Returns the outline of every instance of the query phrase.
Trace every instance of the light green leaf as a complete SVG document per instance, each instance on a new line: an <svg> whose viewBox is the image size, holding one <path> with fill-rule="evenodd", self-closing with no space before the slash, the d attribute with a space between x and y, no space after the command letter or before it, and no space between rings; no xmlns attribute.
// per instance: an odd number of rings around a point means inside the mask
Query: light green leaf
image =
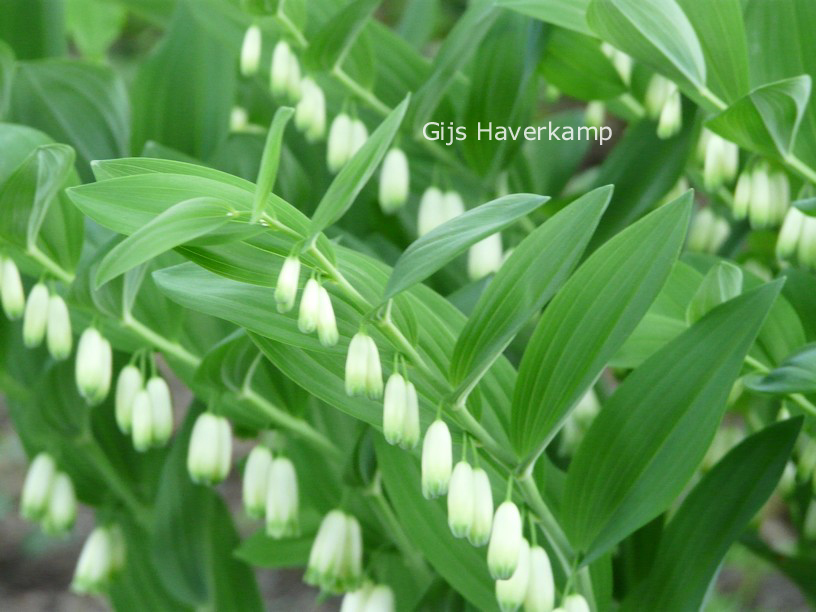
<svg viewBox="0 0 816 612"><path fill-rule="evenodd" d="M286 126L294 113L294 109L290 107L279 107L274 116L268 132L260 164L253 202L253 213L252 218L253 222L259 221L270 192L274 186L281 158L282 141Z"/></svg>
<svg viewBox="0 0 816 612"><path fill-rule="evenodd" d="M663 512L681 492L701 461L721 420L727 398L745 357L781 288L781 282L770 283L719 306L651 357L624 380L590 427L570 466L565 489L562 516L564 527L574 546L585 553L586 561L596 558L625 537Z"/></svg>
<svg viewBox="0 0 816 612"><path fill-rule="evenodd" d="M505 348L515 335L549 300L566 280L579 261L611 197L613 189L609 186L597 189L576 200L525 238L502 266L477 303L456 344L451 362L450 381L460 392L478 380Z"/></svg>
<svg viewBox="0 0 816 612"><path fill-rule="evenodd" d="M126 21L127 13L122 5L104 0L65 0L65 14L66 28L82 55L94 59L104 59L106 51L119 35Z"/></svg>
<svg viewBox="0 0 816 612"><path fill-rule="evenodd" d="M732 299L741 293L743 277L741 269L737 266L723 260L711 268L703 279L687 308L686 315L686 321L691 325L712 309L722 303Z"/></svg>
<svg viewBox="0 0 816 612"><path fill-rule="evenodd" d="M169 250L200 237L212 233L226 225L234 213L224 202L213 198L202 197L183 201L167 209L112 249L101 262L96 274L95 283L97 288L123 273Z"/></svg>
<svg viewBox="0 0 816 612"><path fill-rule="evenodd" d="M496 0L497 6L515 11L528 16L571 30L584 34L593 34L586 22L586 14L589 4L589 0Z"/></svg>
<svg viewBox="0 0 816 612"><path fill-rule="evenodd" d="M11 94L15 68L15 58L12 49L4 42L0 39L0 121L6 117Z"/></svg>
<svg viewBox="0 0 816 612"><path fill-rule="evenodd" d="M623 603L622 610L632 612L643 610L697 610L703 607L706 592L726 553L775 489L802 425L802 418L797 418L774 424L747 438L733 449L696 485L663 531L656 557L647 576Z"/></svg>
<svg viewBox="0 0 816 612"><path fill-rule="evenodd" d="M611 61L601 50L599 41L592 37L565 30L555 30L549 37L541 67L542 73L547 80L567 95L586 100L602 100L614 98L626 92L627 88Z"/></svg>
<svg viewBox="0 0 816 612"><path fill-rule="evenodd" d="M343 216L379 165L398 131L410 100L409 94L385 119L356 154L342 169L333 181L321 200L312 218L310 233L314 237Z"/></svg>
<svg viewBox="0 0 816 612"><path fill-rule="evenodd" d="M311 39L305 58L306 63L316 70L331 70L342 63L356 39L381 0L356 0L345 5L333 16L326 21L321 28Z"/></svg>
<svg viewBox="0 0 816 612"><path fill-rule="evenodd" d="M384 300L388 300L400 292L425 279L476 242L501 230L535 210L548 201L548 197L529 194L513 194L496 199L481 205L441 225L412 243L399 258L385 289Z"/></svg>
<svg viewBox="0 0 816 612"><path fill-rule="evenodd" d="M511 438L519 454L538 453L549 444L572 409L644 315L667 279L682 245L693 199L689 193L653 212L608 241L587 259L553 299L540 320L523 356L513 398Z"/></svg>
<svg viewBox="0 0 816 612"><path fill-rule="evenodd" d="M755 89L710 120L707 125L713 131L745 148L770 156L787 155L793 148L811 92L811 78L807 75L803 75L768 84Z"/></svg>
<svg viewBox="0 0 816 612"><path fill-rule="evenodd" d="M792 354L781 364L766 375L759 378L746 380L746 386L757 391L782 395L794 393L816 393L816 345L810 344Z"/></svg>
<svg viewBox="0 0 816 612"><path fill-rule="evenodd" d="M695 89L704 89L706 82L706 65L703 51L694 29L688 18L675 0L651 0L647 3L640 0L591 0L587 14L587 20L591 28L601 37L627 53L673 79L692 84Z"/></svg>
<svg viewBox="0 0 816 612"><path fill-rule="evenodd" d="M296 538L279 540L268 537L262 529L242 542L240 546L235 550L235 556L248 564L257 567L276 569L305 567L307 563L314 538L314 534Z"/></svg>

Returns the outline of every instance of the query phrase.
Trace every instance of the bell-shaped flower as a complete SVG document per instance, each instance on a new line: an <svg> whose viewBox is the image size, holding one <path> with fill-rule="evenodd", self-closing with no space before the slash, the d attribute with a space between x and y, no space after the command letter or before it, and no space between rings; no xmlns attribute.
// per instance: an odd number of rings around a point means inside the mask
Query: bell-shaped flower
<svg viewBox="0 0 816 612"><path fill-rule="evenodd" d="M43 520L43 529L49 534L59 534L67 532L74 524L77 514L77 502L73 484L69 476L61 472L57 472L52 485L47 510Z"/></svg>
<svg viewBox="0 0 816 612"><path fill-rule="evenodd" d="M468 254L468 262L467 264L468 274L471 280L478 280L490 274L497 272L503 262L503 254L501 237L501 233L495 233L481 240L470 247Z"/></svg>
<svg viewBox="0 0 816 612"><path fill-rule="evenodd" d="M301 96L295 110L295 125L304 135L308 142L317 142L325 136L326 128L326 104L324 92L312 78L306 77L300 83Z"/></svg>
<svg viewBox="0 0 816 612"><path fill-rule="evenodd" d="M260 61L262 44L261 30L258 26L253 24L246 31L242 44L240 55L240 70L242 75L246 77L254 76L257 73Z"/></svg>
<svg viewBox="0 0 816 612"><path fill-rule="evenodd" d="M336 345L339 339L339 335L330 295L326 289L321 286L318 295L318 309L317 328L318 338L321 344L326 347L330 347Z"/></svg>
<svg viewBox="0 0 816 612"><path fill-rule="evenodd" d="M20 512L23 517L33 521L42 519L47 511L53 485L57 470L56 464L53 458L47 452L40 452L31 463L24 482L21 497Z"/></svg>
<svg viewBox="0 0 816 612"><path fill-rule="evenodd" d="M591 612L588 604L585 598L579 594L571 594L564 599L562 606L565 612Z"/></svg>
<svg viewBox="0 0 816 612"><path fill-rule="evenodd" d="M358 118L353 120L352 119L351 132L351 142L348 155L348 159L351 159L368 140L368 131L364 123Z"/></svg>
<svg viewBox="0 0 816 612"><path fill-rule="evenodd" d="M350 116L345 113L341 113L333 120L329 130L327 149L327 164L328 168L331 173L337 173L346 163L349 160L353 137L353 122Z"/></svg>
<svg viewBox="0 0 816 612"><path fill-rule="evenodd" d="M258 519L262 518L265 513L269 478L269 471L273 460L271 451L265 446L259 445L252 449L247 459L244 470L242 485L242 496L244 508L248 516Z"/></svg>
<svg viewBox="0 0 816 612"><path fill-rule="evenodd" d="M296 103L300 96L301 71L297 57L286 42L281 40L276 45L273 51L270 75L270 88L274 97Z"/></svg>
<svg viewBox="0 0 816 612"><path fill-rule="evenodd" d="M268 474L267 491L265 507L266 534L274 538L293 537L299 534L299 492L296 473L294 464L287 457L278 457L272 460Z"/></svg>
<svg viewBox="0 0 816 612"><path fill-rule="evenodd" d="M379 201L382 211L386 214L392 214L404 205L408 197L410 178L408 160L402 149L392 148L385 156L380 174L379 191Z"/></svg>
<svg viewBox="0 0 816 612"><path fill-rule="evenodd" d="M655 121L659 118L668 98L671 94L674 88L674 84L668 79L656 73L650 80L645 93L644 102L644 106L648 116Z"/></svg>
<svg viewBox="0 0 816 612"><path fill-rule="evenodd" d="M522 525L520 513L517 506L511 501L507 500L498 507L494 516L493 527L488 547L487 558L488 567L492 577L497 580L505 580L511 577L515 571L518 564L520 552L522 547Z"/></svg>
<svg viewBox="0 0 816 612"><path fill-rule="evenodd" d="M133 364L129 364L121 370L117 379L115 394L115 415L118 427L122 433L130 433L132 424L133 404L136 396L143 388L143 379L142 374L139 368Z"/></svg>
<svg viewBox="0 0 816 612"><path fill-rule="evenodd" d="M49 291L44 283L37 283L30 291L25 307L23 322L23 339L24 345L28 348L36 348L41 344L45 336L48 317Z"/></svg>
<svg viewBox="0 0 816 612"><path fill-rule="evenodd" d="M468 540L474 546L483 546L487 544L490 538L494 509L492 491L488 475L484 469L476 467L473 471L473 516L470 528L467 534Z"/></svg>
<svg viewBox="0 0 816 612"><path fill-rule="evenodd" d="M710 206L698 210L692 219L688 236L687 245L689 250L697 252L714 254L722 247L730 232L730 226L727 220L713 212Z"/></svg>
<svg viewBox="0 0 816 612"><path fill-rule="evenodd" d="M48 350L53 359L60 361L67 359L71 353L73 345L72 329L69 312L65 302L61 296L55 294L50 297L48 307L48 317L46 337Z"/></svg>
<svg viewBox="0 0 816 612"><path fill-rule="evenodd" d="M444 215L444 193L436 187L432 186L427 188L420 199L418 215L418 235L423 236L438 226L445 222Z"/></svg>
<svg viewBox="0 0 816 612"><path fill-rule="evenodd" d="M393 591L389 586L382 584L373 586L366 599L365 606L361 609L365 612L394 612L396 609L396 603Z"/></svg>
<svg viewBox="0 0 816 612"><path fill-rule="evenodd" d="M659 116L657 130L657 134L660 139L667 139L676 135L682 127L682 103L680 93L676 86L672 84L671 91L667 96Z"/></svg>
<svg viewBox="0 0 816 612"><path fill-rule="evenodd" d="M601 46L601 50L609 59L623 81L626 85L630 84L633 67L633 62L632 57L605 41Z"/></svg>
<svg viewBox="0 0 816 612"><path fill-rule="evenodd" d="M324 517L312 546L304 579L308 583L330 593L337 593L356 590L362 584L362 535L359 524L356 519L339 510L332 510Z"/></svg>
<svg viewBox="0 0 816 612"><path fill-rule="evenodd" d="M299 330L303 333L313 333L316 329L319 316L319 305L320 285L316 279L310 278L306 283L303 291L301 297L299 312L298 325Z"/></svg>
<svg viewBox="0 0 816 612"><path fill-rule="evenodd" d="M147 381L146 390L150 398L150 402L152 411L152 423L151 444L155 447L163 446L169 439L172 433L173 423L173 415L172 400L170 390L165 380L159 376L154 376Z"/></svg>
<svg viewBox="0 0 816 612"><path fill-rule="evenodd" d="M285 260L281 268L277 281L274 296L278 312L283 313L289 312L294 306L297 294L300 272L300 260L298 256L294 255L289 255Z"/></svg>
<svg viewBox="0 0 816 612"><path fill-rule="evenodd" d="M101 403L107 396L110 388L112 373L112 351L110 343L105 339L97 329L90 327L85 330L80 338L76 359L76 381L79 392L89 405L93 406Z"/></svg>
<svg viewBox="0 0 816 612"><path fill-rule="evenodd" d="M145 388L137 392L134 398L131 409L132 413L131 432L132 441L135 449L140 452L144 452L152 447L153 443L153 414L150 395L147 392Z"/></svg>
<svg viewBox="0 0 816 612"><path fill-rule="evenodd" d="M451 435L447 425L443 420L437 419L427 429L423 443L421 464L422 470L421 480L423 496L427 499L431 499L447 494L452 470L452 444Z"/></svg>
<svg viewBox="0 0 816 612"><path fill-rule="evenodd" d="M474 502L474 493L473 468L465 461L460 461L454 466L450 480L447 499L448 519L448 525L454 537L459 538L466 537L471 530L473 524Z"/></svg>
<svg viewBox="0 0 816 612"><path fill-rule="evenodd" d="M86 540L79 557L71 585L73 591L82 594L99 594L107 588L113 567L113 545L109 530L104 527L97 527L91 533Z"/></svg>
<svg viewBox="0 0 816 612"><path fill-rule="evenodd" d="M395 371L389 378L386 385L384 396L383 429L385 439L390 444L399 445L404 448L409 449L413 448L419 440L419 410L417 393L413 384Z"/></svg>
<svg viewBox="0 0 816 612"><path fill-rule="evenodd" d="M378 399L382 396L383 390L382 373L378 349L373 339L363 331L359 331L351 340L347 356L345 370L345 386L347 394L351 396L364 394L371 399Z"/></svg>
<svg viewBox="0 0 816 612"><path fill-rule="evenodd" d="M516 567L510 578L503 580L497 580L495 587L497 601L502 612L513 612L519 609L524 603L529 586L530 578L530 548L528 542L522 538L518 556L518 562Z"/></svg>
<svg viewBox="0 0 816 612"><path fill-rule="evenodd" d="M724 184L733 181L737 174L739 161L739 146L704 128L700 138L698 157L702 160L704 184L709 191L715 190Z"/></svg>
<svg viewBox="0 0 816 612"><path fill-rule="evenodd" d="M16 320L23 316L25 305L25 297L24 290L18 269L14 261L11 258L5 257L2 263L2 274L0 274L0 296L2 300L3 309L8 319L12 320Z"/></svg>
<svg viewBox="0 0 816 612"><path fill-rule="evenodd" d="M778 237L776 248L776 254L781 259L797 260L802 266L812 269L816 269L816 218L807 215L795 207L790 207L787 213Z"/></svg>
<svg viewBox="0 0 816 612"><path fill-rule="evenodd" d="M195 422L189 443L187 459L187 467L193 481L202 484L216 484L225 479L230 470L232 447L232 442L229 422L225 418L208 413L202 413Z"/></svg>
<svg viewBox="0 0 816 612"><path fill-rule="evenodd" d="M555 585L550 560L545 550L540 546L531 546L529 553L529 578L527 590L524 600L524 612L549 612L553 609L555 596Z"/></svg>

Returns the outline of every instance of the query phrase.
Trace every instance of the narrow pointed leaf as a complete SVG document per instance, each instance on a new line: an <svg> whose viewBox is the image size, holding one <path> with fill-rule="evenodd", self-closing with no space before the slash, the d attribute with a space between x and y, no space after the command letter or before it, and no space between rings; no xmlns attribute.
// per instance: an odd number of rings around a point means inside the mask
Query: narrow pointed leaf
<svg viewBox="0 0 816 612"><path fill-rule="evenodd" d="M723 261L714 266L709 270L693 297L687 308L686 319L688 323L694 323L714 307L739 295L742 290L743 275L741 269L736 265Z"/></svg>
<svg viewBox="0 0 816 612"><path fill-rule="evenodd" d="M779 366L764 376L746 381L746 385L751 389L762 392L776 394L805 393L816 393L816 345L811 344L802 348L788 358Z"/></svg>

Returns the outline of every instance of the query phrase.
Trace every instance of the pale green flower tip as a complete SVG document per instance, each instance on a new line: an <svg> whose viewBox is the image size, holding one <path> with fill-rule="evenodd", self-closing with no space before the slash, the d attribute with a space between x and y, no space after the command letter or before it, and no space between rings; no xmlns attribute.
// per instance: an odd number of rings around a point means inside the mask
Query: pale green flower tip
<svg viewBox="0 0 816 612"><path fill-rule="evenodd" d="M206 485L213 485L221 482L227 477L230 468L232 447L231 434L229 423L225 418L208 413L202 413L195 422L188 447L187 463L188 471L194 483Z"/></svg>
<svg viewBox="0 0 816 612"><path fill-rule="evenodd" d="M98 594L104 592L107 588L113 566L113 545L109 530L104 527L97 527L90 534L84 544L78 560L71 586L71 590L79 594Z"/></svg>
<svg viewBox="0 0 816 612"><path fill-rule="evenodd" d="M452 442L449 429L443 420L437 419L429 427L425 435L422 452L422 486L423 496L427 499L432 499L447 494L452 470Z"/></svg>
<svg viewBox="0 0 816 612"><path fill-rule="evenodd" d="M257 73L260 61L262 45L262 37L260 28L256 25L251 25L246 32L242 44L240 56L240 68L241 74L245 77L249 77L253 76Z"/></svg>
<svg viewBox="0 0 816 612"><path fill-rule="evenodd" d="M330 296L328 292L324 287L320 287L318 298L318 307L317 330L319 340L322 346L329 347L336 345L339 340L339 334L333 309Z"/></svg>
<svg viewBox="0 0 816 612"><path fill-rule="evenodd" d="M66 304L61 296L55 294L50 297L48 308L48 318L46 336L48 350L53 359L60 361L67 359L71 354L73 347L73 342L72 329L69 312Z"/></svg>
<svg viewBox="0 0 816 612"><path fill-rule="evenodd" d="M298 257L294 255L290 255L285 260L278 277L274 295L278 312L283 313L289 312L294 306L297 294L300 271L300 261Z"/></svg>
<svg viewBox="0 0 816 612"><path fill-rule="evenodd" d="M279 539L296 537L300 534L299 523L296 517L287 521L275 520L266 520L266 534L272 538Z"/></svg>
<svg viewBox="0 0 816 612"><path fill-rule="evenodd" d="M31 349L40 346L45 336L48 319L49 290L44 283L37 283L31 290L27 299L24 312L23 325L23 340L26 347Z"/></svg>
<svg viewBox="0 0 816 612"><path fill-rule="evenodd" d="M263 518L265 513L268 487L269 473L272 463L272 453L266 446L258 445L252 449L247 459L244 469L242 485L242 498L245 511L248 516L258 519Z"/></svg>
<svg viewBox="0 0 816 612"><path fill-rule="evenodd" d="M505 580L510 578L518 565L522 542L522 528L520 515L518 507L510 500L504 502L497 508L493 522L493 528L488 546L487 559L489 571L493 578L499 580Z"/></svg>
<svg viewBox="0 0 816 612"><path fill-rule="evenodd" d="M362 536L359 524L355 518L346 514L339 510L332 510L323 519L311 549L305 578L306 582L333 594L357 590L363 584L362 563L362 553L363 549Z"/></svg>
<svg viewBox="0 0 816 612"><path fill-rule="evenodd" d="M522 540L519 553L519 559L516 567L508 579L497 580L495 587L497 601L502 612L510 612L516 610L523 605L529 585L529 572L530 568L529 557L529 545L526 540Z"/></svg>
<svg viewBox="0 0 816 612"><path fill-rule="evenodd" d="M21 496L20 514L23 518L33 521L41 520L47 512L52 489L57 472L56 462L48 453L41 452L33 460L26 475Z"/></svg>
<svg viewBox="0 0 816 612"><path fill-rule="evenodd" d="M140 369L134 365L129 364L122 369L117 379L115 394L115 413L117 425L122 433L129 434L132 426L133 404L137 394L143 389L143 378Z"/></svg>
<svg viewBox="0 0 816 612"><path fill-rule="evenodd" d="M2 305L7 318L11 320L19 320L23 315L25 307L25 297L23 285L20 276L19 271L14 261L10 258L4 258L2 265L2 272L0 280L0 297L2 297Z"/></svg>
<svg viewBox="0 0 816 612"><path fill-rule="evenodd" d="M379 201L382 211L386 214L393 214L407 202L409 191L410 177L408 159L404 152L398 148L392 148L385 156L380 174L379 191Z"/></svg>

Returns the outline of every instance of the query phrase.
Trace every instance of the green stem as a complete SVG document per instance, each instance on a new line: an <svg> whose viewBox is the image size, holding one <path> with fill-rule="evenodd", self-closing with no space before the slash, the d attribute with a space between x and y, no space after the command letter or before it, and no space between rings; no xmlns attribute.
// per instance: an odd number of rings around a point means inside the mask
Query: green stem
<svg viewBox="0 0 816 612"><path fill-rule="evenodd" d="M138 499L125 481L111 463L106 455L92 438L91 438L84 441L85 450L90 456L94 465L100 473L110 489L128 509L143 528L149 529L151 524L150 515L150 508Z"/></svg>
<svg viewBox="0 0 816 612"><path fill-rule="evenodd" d="M388 115L392 109L384 103L371 91L363 87L348 75L339 65L335 65L330 74L335 78L354 95L358 97L374 110L384 116Z"/></svg>
<svg viewBox="0 0 816 612"><path fill-rule="evenodd" d="M178 343L169 340L143 324L137 320L127 311L122 319L122 325L126 328L138 335L144 340L166 355L171 356L193 368L197 368L200 364L201 360Z"/></svg>
<svg viewBox="0 0 816 612"><path fill-rule="evenodd" d="M803 395L799 393L791 393L787 396L802 409L806 413L813 417L816 417L816 406ZM769 373L770 369L755 358L749 355L745 357L745 362L760 373L765 374Z"/></svg>
<svg viewBox="0 0 816 612"><path fill-rule="evenodd" d="M26 252L28 256L44 267L47 271L60 280L69 284L73 282L75 275L67 271L41 251L36 245L30 245Z"/></svg>

